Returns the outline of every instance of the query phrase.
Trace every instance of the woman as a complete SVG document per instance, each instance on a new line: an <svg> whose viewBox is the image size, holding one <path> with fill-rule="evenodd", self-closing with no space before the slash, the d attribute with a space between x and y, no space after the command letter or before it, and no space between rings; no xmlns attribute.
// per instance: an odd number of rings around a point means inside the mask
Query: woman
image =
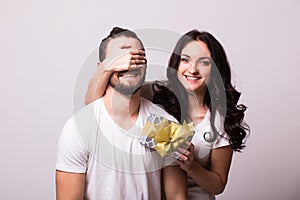
<svg viewBox="0 0 300 200"><path fill-rule="evenodd" d="M166 83L160 82L156 82L145 87L142 93L155 103L162 105L168 112L176 117L181 122L185 121L189 122L193 122L195 134L192 139L192 144L188 150L179 150L178 157L180 158L178 161L182 169L187 173L188 179L188 199L215 199L215 195L222 193L225 188L231 163L233 151L239 151L244 148L244 140L249 129L247 125L243 121L246 106L237 103L241 94L231 85L231 70L224 50L221 44L209 33L192 30L181 37L177 43L169 61L169 65L167 72L168 81ZM96 74L90 83L89 90L86 97L86 103L87 103L103 95L94 93L96 86L96 77L100 74ZM128 64L143 64L145 60L143 52L131 52L128 60ZM101 81L100 88L107 84L108 77L111 72L108 70L105 72L100 72ZM115 70L125 70L119 68L115 64ZM151 89L150 94L147 88Z"/></svg>

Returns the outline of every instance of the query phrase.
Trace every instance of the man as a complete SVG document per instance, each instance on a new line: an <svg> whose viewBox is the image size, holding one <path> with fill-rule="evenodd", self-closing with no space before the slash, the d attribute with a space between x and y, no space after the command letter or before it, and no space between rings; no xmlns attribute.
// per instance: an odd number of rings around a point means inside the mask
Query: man
<svg viewBox="0 0 300 200"><path fill-rule="evenodd" d="M108 37L102 40L99 50L99 57L98 68L103 68L113 62L121 63L122 57L128 55L129 51L139 53L131 53L133 60L128 70L110 73L108 86L103 97L86 106L75 114L66 123L60 137L58 148L58 155L56 169L56 192L58 200L73 199L150 199L160 199L162 185L167 199L186 199L186 178L184 173L180 168L161 158L158 153L142 145L140 139L142 129L149 116L155 115L172 120L176 120L159 107L140 97L140 86L144 83L146 70L146 66L142 59L143 46L136 34L126 29L114 28ZM161 184L161 167L162 169L163 184Z"/></svg>

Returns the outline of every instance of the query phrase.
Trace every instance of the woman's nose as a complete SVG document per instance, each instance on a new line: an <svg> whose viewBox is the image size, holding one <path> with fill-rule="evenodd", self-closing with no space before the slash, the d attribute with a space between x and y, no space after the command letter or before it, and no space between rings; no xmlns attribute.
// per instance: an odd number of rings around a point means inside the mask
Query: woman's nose
<svg viewBox="0 0 300 200"><path fill-rule="evenodd" d="M189 72L192 74L199 73L199 70L196 64L197 63L191 62L189 62L190 67L189 68Z"/></svg>

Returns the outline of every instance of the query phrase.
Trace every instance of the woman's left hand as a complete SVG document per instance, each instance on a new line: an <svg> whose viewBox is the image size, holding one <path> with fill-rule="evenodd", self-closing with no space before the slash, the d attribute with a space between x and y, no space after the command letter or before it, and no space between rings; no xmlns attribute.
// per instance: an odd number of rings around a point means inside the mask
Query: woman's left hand
<svg viewBox="0 0 300 200"><path fill-rule="evenodd" d="M188 171L192 169L195 163L194 158L194 146L191 142L190 145L191 146L187 149L184 149L180 147L177 149L178 155L177 163L178 163L183 170L187 172Z"/></svg>

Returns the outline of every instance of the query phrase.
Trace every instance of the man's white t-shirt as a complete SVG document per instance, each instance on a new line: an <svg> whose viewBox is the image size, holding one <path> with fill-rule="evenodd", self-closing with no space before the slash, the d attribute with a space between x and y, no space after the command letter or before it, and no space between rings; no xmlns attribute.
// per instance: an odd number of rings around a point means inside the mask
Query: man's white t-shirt
<svg viewBox="0 0 300 200"><path fill-rule="evenodd" d="M157 152L142 145L140 142L141 131L148 118L152 114L163 117L175 121L177 120L159 107L147 100L141 98L141 102L138 117L135 125L128 130L124 130L115 123L108 113L103 103L103 99L101 98L83 108L71 117L66 123L62 131L59 141L56 169L61 171L77 173L86 173L85 195L85 199L131 199L151 199L156 200L161 198L161 184L160 169L171 162L164 161Z"/></svg>

